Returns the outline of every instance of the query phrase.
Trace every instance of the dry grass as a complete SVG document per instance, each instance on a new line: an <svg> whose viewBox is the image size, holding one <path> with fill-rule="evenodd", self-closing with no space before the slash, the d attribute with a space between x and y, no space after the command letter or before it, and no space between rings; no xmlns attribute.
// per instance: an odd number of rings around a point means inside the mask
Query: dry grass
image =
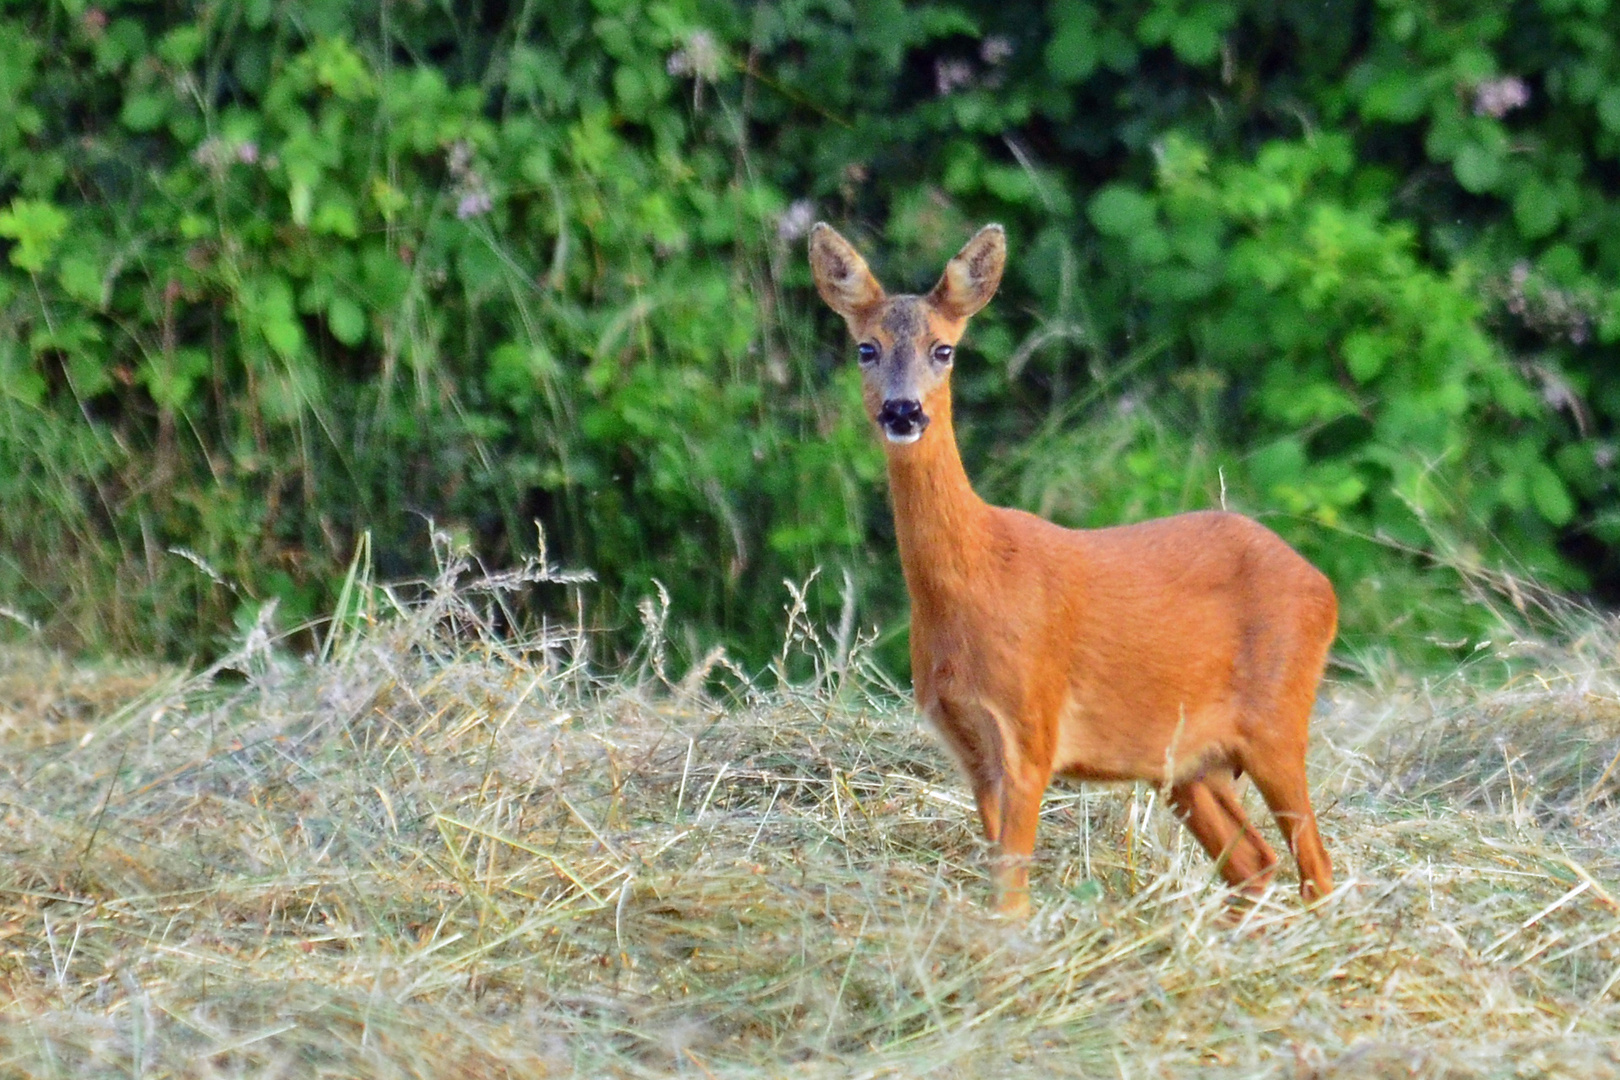
<svg viewBox="0 0 1620 1080"><path fill-rule="evenodd" d="M78 669L26 650L0 654L0 1074L24 1076L1081 1076L1620 1076L1620 765L1620 681L1612 629L1540 656L1517 649L1491 690L1481 669L1439 686L1334 689L1318 721L1313 783L1342 885L1315 915L1302 914L1290 880L1259 906L1234 912L1199 853L1148 787L1056 790L1046 802L1033 922L1010 926L985 915L982 853L962 785L907 706L794 616L790 645L816 673L796 685L757 688L713 663L685 684L668 679L656 646L626 674L598 678L583 667L568 632L517 645L489 632L486 613L518 579L450 588L455 568L417 603L401 604L357 581L355 609L317 658L293 659L256 634L223 664L202 674Z"/></svg>

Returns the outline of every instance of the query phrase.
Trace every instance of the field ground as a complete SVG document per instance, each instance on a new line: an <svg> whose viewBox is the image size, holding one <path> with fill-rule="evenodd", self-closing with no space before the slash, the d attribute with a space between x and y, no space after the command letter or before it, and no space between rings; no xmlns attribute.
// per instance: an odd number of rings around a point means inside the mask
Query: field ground
<svg viewBox="0 0 1620 1080"><path fill-rule="evenodd" d="M1211 868L1150 788L1063 788L1047 797L1032 922L1012 926L985 915L981 849L963 786L903 700L795 623L802 681L742 680L713 662L693 679L666 678L656 644L625 675L595 676L573 661L567 634L515 646L484 629L487 595L444 587L340 625L316 657L297 658L256 636L208 672L77 666L29 648L0 651L0 1072L5 1076L813 1076L1427 1077L1620 1076L1620 635L1603 626L1558 647L1485 647L1469 670L1438 684L1389 679L1330 685L1314 730L1313 785L1340 886L1315 915L1301 912L1290 870L1274 897L1238 913L1211 882Z"/></svg>

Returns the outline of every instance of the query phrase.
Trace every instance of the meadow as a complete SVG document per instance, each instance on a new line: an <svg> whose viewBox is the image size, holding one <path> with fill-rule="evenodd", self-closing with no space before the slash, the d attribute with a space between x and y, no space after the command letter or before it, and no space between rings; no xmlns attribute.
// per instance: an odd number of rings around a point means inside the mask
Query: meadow
<svg viewBox="0 0 1620 1080"><path fill-rule="evenodd" d="M1006 1076L1427 1077L1620 1076L1620 623L1524 584L1620 603L1620 200L1620 9L1597 0L1441 5L1410 0L753 1L561 0L525 4L0 3L0 1077ZM956 379L964 461L984 497L1083 528L1223 505L1260 517L1330 576L1341 598L1340 636L1314 726L1310 779L1339 886L1307 913L1288 867L1271 894L1236 907L1153 787L1058 786L1047 797L1029 922L988 915L985 855L965 787L907 699L905 606L884 482L843 328L814 298L803 244L818 218L844 230L895 288L926 289L975 227L1003 223L1012 254L1001 293L977 319ZM536 529L595 582L531 557Z"/></svg>
<svg viewBox="0 0 1620 1080"><path fill-rule="evenodd" d="M447 553L437 578L385 589L351 572L343 611L301 656L261 624L205 669L70 661L34 646L0 651L0 1074L23 1077L993 1076L1491 1077L1620 1075L1620 670L1620 626L1567 611L1555 641L1493 640L1444 679L1332 667L1313 729L1312 784L1339 885L1315 911L1302 910L1289 866L1268 896L1237 907L1152 787L1057 786L1046 799L1031 921L989 916L983 851L966 789L901 692L876 665L853 611L813 612L789 592L780 655L762 672L745 674L718 650L688 671L672 670L665 646L674 616L655 598L643 606L643 647L624 664L596 667L584 617L517 636L499 626L502 607L526 588L583 589L538 561L492 576Z"/></svg>

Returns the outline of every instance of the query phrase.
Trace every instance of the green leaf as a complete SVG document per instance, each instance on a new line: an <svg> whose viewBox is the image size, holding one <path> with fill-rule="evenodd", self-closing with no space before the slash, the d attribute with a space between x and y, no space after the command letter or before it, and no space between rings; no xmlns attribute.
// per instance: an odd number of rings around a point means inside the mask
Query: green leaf
<svg viewBox="0 0 1620 1080"><path fill-rule="evenodd" d="M1154 5L1152 9L1145 13L1137 25L1137 37L1143 43L1149 46L1158 46L1167 41L1180 15L1171 4L1161 2Z"/></svg>
<svg viewBox="0 0 1620 1080"><path fill-rule="evenodd" d="M285 279L278 276L270 276L245 283L237 295L240 315L244 323L259 333L274 352L284 359L293 359L301 352L304 340L302 328L293 300L293 291Z"/></svg>
<svg viewBox="0 0 1620 1080"><path fill-rule="evenodd" d="M346 194L339 190L329 190L323 195L320 205L309 222L310 231L319 234L329 234L351 239L359 236L359 221L356 207Z"/></svg>
<svg viewBox="0 0 1620 1080"><path fill-rule="evenodd" d="M289 210L292 221L300 227L307 227L311 217L313 198L313 187L308 181L296 180L289 187Z"/></svg>
<svg viewBox="0 0 1620 1080"><path fill-rule="evenodd" d="M1490 51L1482 47L1474 46L1460 49L1452 56L1450 64L1451 75L1456 83L1467 86L1476 84L1496 74L1496 62Z"/></svg>
<svg viewBox="0 0 1620 1080"><path fill-rule="evenodd" d="M1088 878L1070 889L1071 896L1080 904L1091 904L1097 902L1102 895L1102 887L1096 880Z"/></svg>
<svg viewBox="0 0 1620 1080"><path fill-rule="evenodd" d="M510 268L493 246L484 238L473 236L461 245L456 254L456 265L466 286L475 292L493 291L507 282Z"/></svg>
<svg viewBox="0 0 1620 1080"><path fill-rule="evenodd" d="M1044 54L1046 69L1057 82L1064 84L1078 83L1089 77L1096 69L1100 60L1098 13L1093 5L1079 0L1060 0L1050 8L1053 27L1052 37L1048 40Z"/></svg>
<svg viewBox="0 0 1620 1080"><path fill-rule="evenodd" d="M41 272L53 253L69 222L67 214L48 202L41 200L14 199L8 210L0 214L0 236L12 237L16 242L10 254L10 262L30 273Z"/></svg>
<svg viewBox="0 0 1620 1080"><path fill-rule="evenodd" d="M393 310L403 301L410 287L412 278L411 270L390 250L379 245L367 248L361 256L362 276L365 290L375 310L386 312Z"/></svg>
<svg viewBox="0 0 1620 1080"><path fill-rule="evenodd" d="M970 194L978 189L984 164L982 155L976 145L964 139L953 142L946 149L942 185L948 193L959 196Z"/></svg>
<svg viewBox="0 0 1620 1080"><path fill-rule="evenodd" d="M74 251L64 256L57 270L57 276L65 292L70 296L86 304L100 307L103 299L103 275L101 266L93 255L80 251Z"/></svg>
<svg viewBox="0 0 1620 1080"><path fill-rule="evenodd" d="M1307 467L1307 457L1304 447L1297 438L1285 437L1254 451L1250 459L1250 471L1255 482L1262 488L1268 490L1281 486L1298 483Z"/></svg>
<svg viewBox="0 0 1620 1080"><path fill-rule="evenodd" d="M165 35L158 45L158 54L171 65L182 68L189 67L197 61L203 50L204 41L202 29L193 23L175 28Z"/></svg>
<svg viewBox="0 0 1620 1080"><path fill-rule="evenodd" d="M372 179L370 190L373 203L387 220L392 220L397 213L409 205L409 199L405 194L383 177L377 176Z"/></svg>
<svg viewBox="0 0 1620 1080"><path fill-rule="evenodd" d="M1459 183L1465 189L1476 194L1487 192L1496 186L1502 174L1502 158L1499 154L1478 143L1468 143L1459 150L1453 163L1453 169Z"/></svg>
<svg viewBox="0 0 1620 1080"><path fill-rule="evenodd" d="M97 66L103 72L114 72L123 67L127 62L143 53L147 46L144 29L136 18L120 17L112 22L94 45Z"/></svg>
<svg viewBox="0 0 1620 1080"><path fill-rule="evenodd" d="M1552 233L1558 226L1561 216L1561 207L1556 193L1551 186L1538 178L1532 177L1520 184L1514 194L1513 205L1515 220L1522 235L1527 239L1538 239Z"/></svg>
<svg viewBox="0 0 1620 1080"><path fill-rule="evenodd" d="M31 407L37 407L44 401L48 388L46 381L29 361L24 351L13 342L0 337L0 398L9 398Z"/></svg>
<svg viewBox="0 0 1620 1080"><path fill-rule="evenodd" d="M1564 242L1550 245L1535 262L1539 270L1556 284L1563 286L1574 286L1583 279L1583 259L1581 253L1572 243Z"/></svg>
<svg viewBox="0 0 1620 1080"><path fill-rule="evenodd" d="M1391 345L1389 339L1381 334L1363 331L1350 334L1344 341L1342 352L1348 369L1357 382L1365 383L1376 377L1383 369L1391 355Z"/></svg>
<svg viewBox="0 0 1620 1080"><path fill-rule="evenodd" d="M342 100L355 101L370 96L376 86L363 58L347 41L337 37L328 37L318 42L307 56L314 67L316 81Z"/></svg>
<svg viewBox="0 0 1620 1080"><path fill-rule="evenodd" d="M1189 17L1179 21L1171 31L1170 40L1173 50L1183 61L1193 65L1206 64L1215 58L1220 48L1220 26L1213 20L1206 18L1195 18Z"/></svg>
<svg viewBox="0 0 1620 1080"><path fill-rule="evenodd" d="M982 179L986 192L1005 203L1016 205L1037 203L1039 192L1034 179L1029 171L1019 167L988 164L983 169Z"/></svg>
<svg viewBox="0 0 1620 1080"><path fill-rule="evenodd" d="M1148 229L1156 228L1156 208L1153 200L1137 189L1123 184L1110 184L1096 194L1088 205L1088 215L1098 231L1107 236L1128 237Z"/></svg>
<svg viewBox="0 0 1620 1080"><path fill-rule="evenodd" d="M1128 237L1126 243L1132 259L1136 262L1148 265L1157 265L1169 259L1172 253L1170 243L1165 231L1153 224Z"/></svg>
<svg viewBox="0 0 1620 1080"><path fill-rule="evenodd" d="M1437 161L1452 161L1472 137L1471 118L1460 107L1454 98L1447 96L1434 100L1429 121L1429 128L1424 137L1425 150L1430 159Z"/></svg>
<svg viewBox="0 0 1620 1080"><path fill-rule="evenodd" d="M366 318L363 310L357 302L347 296L337 295L332 298L327 308L327 316L328 326L333 336L344 345L351 347L357 346L363 341L366 331Z"/></svg>
<svg viewBox="0 0 1620 1080"><path fill-rule="evenodd" d="M1421 116L1428 102L1428 94L1424 82L1405 68L1381 72L1363 91L1361 99L1361 113L1367 119L1409 123Z"/></svg>
<svg viewBox="0 0 1620 1080"><path fill-rule="evenodd" d="M175 351L173 356L155 354L142 361L137 372L138 378L147 388L153 400L160 408L178 412L184 410L191 397L196 380L208 371L210 365L208 355L199 348L184 348Z"/></svg>
<svg viewBox="0 0 1620 1080"><path fill-rule="evenodd" d="M665 96L670 83L667 75L660 69L622 64L615 69L612 79L615 97L626 115L638 119L646 116L656 103Z"/></svg>
<svg viewBox="0 0 1620 1080"><path fill-rule="evenodd" d="M1611 86L1603 91L1597 101L1597 113L1602 126L1610 132L1620 132L1620 86Z"/></svg>
<svg viewBox="0 0 1620 1080"><path fill-rule="evenodd" d="M1556 526L1564 526L1574 517L1575 509L1574 502L1562 480L1549 464L1537 461L1529 470L1529 491L1531 500L1536 509L1545 520Z"/></svg>
<svg viewBox="0 0 1620 1080"><path fill-rule="evenodd" d="M151 131L161 126L168 112L170 99L168 95L160 93L143 93L131 94L126 100L120 114L120 121L132 131L141 132Z"/></svg>
<svg viewBox="0 0 1620 1080"><path fill-rule="evenodd" d="M81 398L90 398L107 391L113 384L104 355L100 350L78 348L68 353L67 366L71 376L74 393Z"/></svg>

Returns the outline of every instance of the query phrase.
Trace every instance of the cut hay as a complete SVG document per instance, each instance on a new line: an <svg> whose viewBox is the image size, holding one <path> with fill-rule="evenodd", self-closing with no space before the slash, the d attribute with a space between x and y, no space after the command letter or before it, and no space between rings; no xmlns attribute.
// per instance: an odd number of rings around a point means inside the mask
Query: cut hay
<svg viewBox="0 0 1620 1080"><path fill-rule="evenodd" d="M625 673L591 671L573 629L515 642L489 629L503 589L533 586L544 572L468 585L458 565L411 604L369 589L314 656L297 660L260 635L202 674L76 668L23 649L0 654L0 1075L56 1077L981 1076L1620 1076L1620 689L1612 631L1526 661L1522 646L1491 689L1477 678L1386 694L1333 686L1314 729L1313 786L1340 885L1316 914L1302 912L1291 876L1259 903L1236 909L1213 881L1212 867L1149 787L1055 789L1045 802L1032 922L1012 926L985 914L984 854L966 789L903 699L865 670L846 633L824 650L798 608L779 671L813 670L805 680L742 680L716 657L682 683L671 676L658 639Z"/></svg>

